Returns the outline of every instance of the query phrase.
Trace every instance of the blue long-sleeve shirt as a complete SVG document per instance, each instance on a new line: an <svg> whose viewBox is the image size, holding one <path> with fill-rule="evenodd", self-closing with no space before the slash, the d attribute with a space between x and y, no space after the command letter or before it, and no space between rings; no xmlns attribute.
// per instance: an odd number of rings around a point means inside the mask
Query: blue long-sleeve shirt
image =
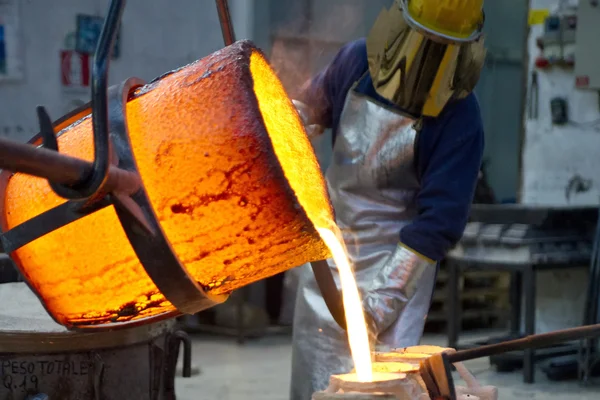
<svg viewBox="0 0 600 400"><path fill-rule="evenodd" d="M437 118L423 118L423 124L415 148L415 163L421 187L417 196L417 217L400 231L400 241L407 246L433 260L440 261L461 237L465 227L473 197L483 154L484 140L483 126L478 103L474 93L465 98L449 103ZM398 109L395 105L378 95L373 86L370 76L360 80L368 71L368 64L365 39L360 39L344 46L329 65L305 85L298 99L311 107L311 118L313 122L332 129L333 137L335 141L346 96L354 83L359 82L355 90L389 106Z"/></svg>

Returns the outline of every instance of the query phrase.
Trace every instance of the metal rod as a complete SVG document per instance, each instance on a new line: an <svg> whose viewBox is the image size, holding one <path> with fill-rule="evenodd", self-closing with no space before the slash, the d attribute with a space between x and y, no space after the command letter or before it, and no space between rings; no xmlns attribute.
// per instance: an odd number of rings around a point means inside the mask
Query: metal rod
<svg viewBox="0 0 600 400"><path fill-rule="evenodd" d="M235 42L235 34L230 14L227 0L216 0L217 9L219 17L222 32L225 45L228 46Z"/></svg>
<svg viewBox="0 0 600 400"><path fill-rule="evenodd" d="M586 308L585 323L590 324L598 323L598 294L600 282L600 207L597 220L590 267L590 277L588 291L588 297L586 300Z"/></svg>
<svg viewBox="0 0 600 400"><path fill-rule="evenodd" d="M483 346L471 349L463 350L448 354L447 358L450 363L460 362L475 359L482 358L513 351L545 347L564 342L600 336L600 324L586 326L568 329L547 333L527 336L523 338L490 345Z"/></svg>
<svg viewBox="0 0 600 400"><path fill-rule="evenodd" d="M67 199L79 199L94 198L98 195L106 193L119 186L121 193L134 193L140 187L140 179L130 172L118 170L111 166L112 150L109 137L108 88L108 76L109 64L125 4L125 0L112 0L103 26L95 53L92 75L91 100L94 153L93 163L83 165L81 161L69 171L62 169L54 169L49 172L56 172L58 176L53 174L51 178L47 178L51 187L56 194ZM40 124L40 132L45 149L52 150L58 154L59 150L55 132L49 116L43 107L38 107L37 111ZM34 164L13 163L13 167L4 166L8 169L44 177L49 176L47 171L38 171L40 165L44 165L38 158L38 163L34 168ZM54 158L54 163L50 166L57 167L58 158ZM134 185L128 188L124 186L129 181ZM61 176L70 172L71 176ZM107 186L108 179L113 181ZM110 179L109 172L113 168ZM35 154L39 158L37 150Z"/></svg>
<svg viewBox="0 0 600 400"><path fill-rule="evenodd" d="M0 169L23 173L46 179L50 181L66 185L71 185L81 182L81 178L89 174L92 169L92 163L47 149L0 138ZM107 193L115 191L126 194L135 193L141 185L140 179L136 173L109 166L108 175L102 190Z"/></svg>
<svg viewBox="0 0 600 400"><path fill-rule="evenodd" d="M78 220L94 212L111 205L111 203L107 197L96 202L92 206L83 208L85 201L68 201L45 212L39 214L25 221L0 235L0 251L9 254L27 244L66 225Z"/></svg>
<svg viewBox="0 0 600 400"><path fill-rule="evenodd" d="M125 5L125 0L112 0L101 32L94 59L95 59L92 72L91 98L92 110L92 122L94 134L94 161L92 171L87 182L83 182L86 190L85 195L90 196L98 191L107 177L110 163L110 152L108 109L108 97L107 93L109 65Z"/></svg>
<svg viewBox="0 0 600 400"><path fill-rule="evenodd" d="M327 261L323 260L319 261L313 262L311 264L314 276L323 298L333 318L342 329L346 330L347 328L345 317L345 311L342 296L335 282Z"/></svg>
<svg viewBox="0 0 600 400"><path fill-rule="evenodd" d="M53 182L69 185L76 184L86 177L92 170L92 166L89 162L50 150L32 145L19 143L6 139L0 137L0 169L23 173L47 179Z"/></svg>

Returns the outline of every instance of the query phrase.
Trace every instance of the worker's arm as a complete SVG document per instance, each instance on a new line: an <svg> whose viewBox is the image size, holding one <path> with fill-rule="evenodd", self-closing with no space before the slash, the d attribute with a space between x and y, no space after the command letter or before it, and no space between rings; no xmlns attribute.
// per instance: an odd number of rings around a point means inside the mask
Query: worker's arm
<svg viewBox="0 0 600 400"><path fill-rule="evenodd" d="M401 242L418 252L435 261L441 261L449 250L460 240L465 229L474 195L484 150L484 133L480 110L475 95L471 93L469 97L453 105L440 122L439 128L432 137L419 140L417 151L417 167L421 185L417 198L418 215L411 224L404 227L400 234Z"/></svg>
<svg viewBox="0 0 600 400"><path fill-rule="evenodd" d="M364 40L358 40L349 43L342 47L328 66L303 85L299 93L293 101L301 117L309 135L314 137L336 124L339 119L344 103L346 94L353 84L365 72L368 67L365 55L365 45Z"/></svg>
<svg viewBox="0 0 600 400"><path fill-rule="evenodd" d="M448 250L456 244L461 237L465 227L473 198L483 153L484 137L479 108L475 96L471 95L465 99L451 105L437 120L425 120L416 150L417 159L416 164L420 179L421 187L416 199L418 214L410 224L404 227L400 233L400 244L390 259L378 274L363 301L370 321L370 331L375 336L384 331L400 316L405 306L416 291L421 276L427 268L437 268L437 262L444 258Z"/></svg>

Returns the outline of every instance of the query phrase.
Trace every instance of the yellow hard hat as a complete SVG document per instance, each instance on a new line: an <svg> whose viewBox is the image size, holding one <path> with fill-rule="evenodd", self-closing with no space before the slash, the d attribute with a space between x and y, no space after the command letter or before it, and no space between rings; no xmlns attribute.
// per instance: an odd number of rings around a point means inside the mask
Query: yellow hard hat
<svg viewBox="0 0 600 400"><path fill-rule="evenodd" d="M407 21L415 23L431 33L440 35L449 39L468 40L477 38L481 32L484 18L483 7L484 0L400 0L400 4Z"/></svg>

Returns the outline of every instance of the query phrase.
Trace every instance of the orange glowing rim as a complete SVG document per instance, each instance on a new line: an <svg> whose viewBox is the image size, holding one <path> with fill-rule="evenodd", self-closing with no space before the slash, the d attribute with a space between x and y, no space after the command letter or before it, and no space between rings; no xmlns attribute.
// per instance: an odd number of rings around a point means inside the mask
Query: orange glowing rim
<svg viewBox="0 0 600 400"><path fill-rule="evenodd" d="M373 364L373 371L376 372L401 373L406 373L406 374L418 372L419 370L419 366L414 364L404 362L386 361L374 361Z"/></svg>
<svg viewBox="0 0 600 400"><path fill-rule="evenodd" d="M318 193L318 187L327 188L326 184L313 148L300 117L287 92L263 52L248 41L242 41L241 45L243 51L248 53L248 66L252 80L252 92L254 96L252 103L257 109L262 118L263 125L268 135L272 152L276 156L273 161L283 175L285 183L300 205L305 216L311 223L315 230L319 227L330 228L334 212L327 193ZM303 133L292 140L286 140L285 135L275 134L273 130L282 129L281 120L277 119L275 113L278 109L273 103L273 99L277 99L276 106L284 108L290 111L289 115L294 115L293 120L287 121L293 125L293 129ZM294 162L293 155L300 153L310 161L307 165ZM312 182L319 184L304 184L309 182L301 178L306 174L310 174ZM327 199L326 203L320 200L315 207L315 199ZM259 73L265 71L265 76Z"/></svg>
<svg viewBox="0 0 600 400"><path fill-rule="evenodd" d="M377 355L377 359L388 360L393 361L393 359L421 359L426 358L432 355L433 354L419 353L386 353Z"/></svg>

